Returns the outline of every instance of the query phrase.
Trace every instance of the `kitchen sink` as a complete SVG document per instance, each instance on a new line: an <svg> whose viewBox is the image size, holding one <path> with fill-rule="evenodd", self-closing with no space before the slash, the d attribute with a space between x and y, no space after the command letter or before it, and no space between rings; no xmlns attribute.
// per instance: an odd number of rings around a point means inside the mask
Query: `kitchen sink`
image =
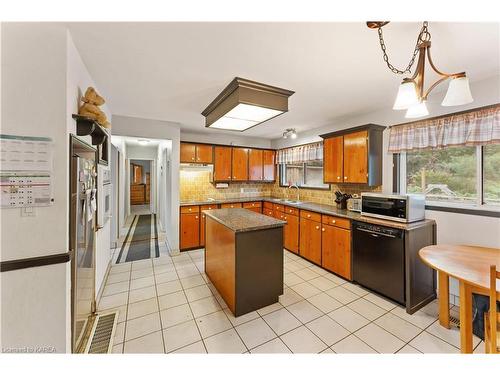
<svg viewBox="0 0 500 375"><path fill-rule="evenodd" d="M303 202L304 201L290 200L283 200L284 203L295 204L302 204Z"/></svg>

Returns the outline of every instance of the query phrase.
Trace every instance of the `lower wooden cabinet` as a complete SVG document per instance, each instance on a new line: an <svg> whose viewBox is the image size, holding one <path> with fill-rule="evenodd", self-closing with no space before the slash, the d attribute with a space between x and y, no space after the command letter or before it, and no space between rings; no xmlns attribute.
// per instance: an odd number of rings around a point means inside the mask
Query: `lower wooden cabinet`
<svg viewBox="0 0 500 375"><path fill-rule="evenodd" d="M284 247L288 250L297 254L298 254L299 250L299 220L298 216L294 215L286 214L286 212L283 219L288 222L287 223L284 228Z"/></svg>
<svg viewBox="0 0 500 375"><path fill-rule="evenodd" d="M322 243L321 228L321 223L307 218L301 217L300 220L300 230L299 253L302 256L313 263L321 265L321 247Z"/></svg>
<svg viewBox="0 0 500 375"><path fill-rule="evenodd" d="M349 230L330 225L322 224L322 254L321 263L322 267L343 277L349 280L352 280L351 269L351 231Z"/></svg>
<svg viewBox="0 0 500 375"><path fill-rule="evenodd" d="M180 213L180 248L181 250L193 248L196 248L200 246L200 213Z"/></svg>

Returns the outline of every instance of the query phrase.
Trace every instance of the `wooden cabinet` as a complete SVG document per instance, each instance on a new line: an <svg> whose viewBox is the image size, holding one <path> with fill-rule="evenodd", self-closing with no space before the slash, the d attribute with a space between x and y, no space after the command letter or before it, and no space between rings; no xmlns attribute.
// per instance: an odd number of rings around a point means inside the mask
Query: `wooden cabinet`
<svg viewBox="0 0 500 375"><path fill-rule="evenodd" d="M180 248L181 250L199 247L200 245L200 216L199 212L189 213L180 213Z"/></svg>
<svg viewBox="0 0 500 375"><path fill-rule="evenodd" d="M214 181L232 181L232 164L231 160L232 156L232 147L222 146L214 146Z"/></svg>
<svg viewBox="0 0 500 375"><path fill-rule="evenodd" d="M270 182L271 181L275 181L275 173L276 169L275 162L275 151L271 150L263 150L263 180L266 181Z"/></svg>
<svg viewBox="0 0 500 375"><path fill-rule="evenodd" d="M183 163L194 163L196 160L196 146L195 144L187 143L182 143L181 141L180 146L180 162Z"/></svg>
<svg viewBox="0 0 500 375"><path fill-rule="evenodd" d="M323 224L322 227L322 258L321 263L322 267L339 275L349 280L352 280L351 271L351 232L352 231L331 225Z"/></svg>
<svg viewBox="0 0 500 375"><path fill-rule="evenodd" d="M344 135L344 159L349 162L344 164L344 182L355 183L368 183L368 132L364 130L353 133Z"/></svg>
<svg viewBox="0 0 500 375"><path fill-rule="evenodd" d="M299 217L296 215L287 213L287 207L285 207L285 211L284 215L283 220L288 221L284 228L284 247L289 250L297 254L299 250Z"/></svg>
<svg viewBox="0 0 500 375"><path fill-rule="evenodd" d="M316 264L321 264L321 223L317 221L305 218L301 216L300 221L300 231L299 250L299 254L310 261Z"/></svg>
<svg viewBox="0 0 500 375"><path fill-rule="evenodd" d="M130 201L131 205L140 205L145 204L146 194L146 190L145 192L146 185L144 184L133 184L131 185L130 186Z"/></svg>
<svg viewBox="0 0 500 375"><path fill-rule="evenodd" d="M200 235L199 246L204 248L205 244L205 234L206 220L206 216L203 212L204 210L208 210L217 209L217 205L213 204L215 205L202 205L200 208L200 213L201 217L200 222Z"/></svg>
<svg viewBox="0 0 500 375"><path fill-rule="evenodd" d="M263 150L257 149L249 149L248 154L248 175L249 173L248 179L251 181L262 181L263 179L264 166L263 161Z"/></svg>
<svg viewBox="0 0 500 375"><path fill-rule="evenodd" d="M262 202L244 202L242 207L252 211L253 211L257 213L262 213Z"/></svg>
<svg viewBox="0 0 500 375"><path fill-rule="evenodd" d="M324 182L337 184L342 183L349 183L366 184L370 186L380 186L382 183L382 145L383 131L385 127L379 125L370 124L358 127L321 135L324 140Z"/></svg>
<svg viewBox="0 0 500 375"><path fill-rule="evenodd" d="M324 162L323 166L324 172L324 181L334 183L341 183L343 180L343 136L339 136L325 139L323 143L324 151Z"/></svg>
<svg viewBox="0 0 500 375"><path fill-rule="evenodd" d="M242 208L242 203L238 203L238 202L236 203L229 203L221 204L220 208Z"/></svg>
<svg viewBox="0 0 500 375"><path fill-rule="evenodd" d="M181 142L180 147L180 163L201 163L208 164L213 162L213 145L198 144L186 143Z"/></svg>
<svg viewBox="0 0 500 375"><path fill-rule="evenodd" d="M244 148L234 147L232 150L232 181L244 181L248 180L248 149Z"/></svg>

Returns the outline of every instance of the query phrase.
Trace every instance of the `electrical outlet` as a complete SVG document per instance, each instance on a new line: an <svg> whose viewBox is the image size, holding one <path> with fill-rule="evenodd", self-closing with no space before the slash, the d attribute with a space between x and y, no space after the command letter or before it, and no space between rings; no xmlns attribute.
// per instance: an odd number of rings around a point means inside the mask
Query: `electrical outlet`
<svg viewBox="0 0 500 375"><path fill-rule="evenodd" d="M21 208L21 216L24 217L32 216L36 216L36 212L34 207L25 207Z"/></svg>

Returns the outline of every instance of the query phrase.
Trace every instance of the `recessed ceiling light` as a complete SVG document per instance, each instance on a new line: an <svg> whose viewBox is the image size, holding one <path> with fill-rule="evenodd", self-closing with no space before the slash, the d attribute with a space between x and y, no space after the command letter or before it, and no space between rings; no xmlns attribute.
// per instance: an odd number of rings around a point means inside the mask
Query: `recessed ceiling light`
<svg viewBox="0 0 500 375"><path fill-rule="evenodd" d="M236 77L217 97L202 113L206 120L206 127L228 130L243 131L271 119L288 111L288 98L295 92Z"/></svg>

